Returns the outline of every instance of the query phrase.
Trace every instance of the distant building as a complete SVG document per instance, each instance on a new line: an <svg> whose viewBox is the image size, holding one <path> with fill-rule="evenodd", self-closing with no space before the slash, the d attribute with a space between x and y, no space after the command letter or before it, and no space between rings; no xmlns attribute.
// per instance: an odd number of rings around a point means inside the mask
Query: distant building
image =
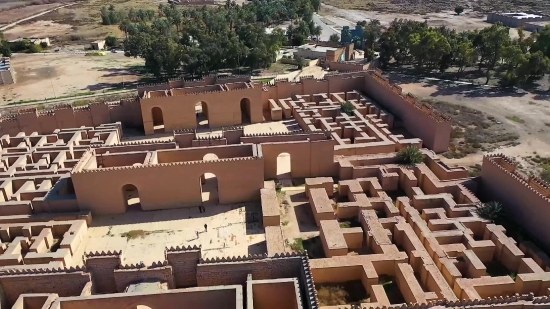
<svg viewBox="0 0 550 309"><path fill-rule="evenodd" d="M24 41L28 41L35 45L39 45L43 43L45 43L48 48L51 45L50 40L48 37L42 38L34 38L30 37L32 38L17 38L19 39L9 41L9 43L16 43Z"/></svg>
<svg viewBox="0 0 550 309"><path fill-rule="evenodd" d="M91 43L91 48L94 50L104 50L105 48L105 40L98 40Z"/></svg>
<svg viewBox="0 0 550 309"><path fill-rule="evenodd" d="M13 70L11 66L10 59L11 58L3 57L1 58L0 59L0 85L5 84L11 84L15 83L15 78Z"/></svg>
<svg viewBox="0 0 550 309"><path fill-rule="evenodd" d="M522 12L515 13L489 13L487 17L487 22L492 23L501 22L505 26L514 28L518 28L526 25L526 23L541 22L546 21L550 21L550 16L541 14L533 14Z"/></svg>

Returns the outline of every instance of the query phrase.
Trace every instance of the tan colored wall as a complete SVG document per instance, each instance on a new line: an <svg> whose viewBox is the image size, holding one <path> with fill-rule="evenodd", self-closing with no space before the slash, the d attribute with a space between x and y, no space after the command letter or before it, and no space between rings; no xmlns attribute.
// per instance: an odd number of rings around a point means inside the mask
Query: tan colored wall
<svg viewBox="0 0 550 309"><path fill-rule="evenodd" d="M199 178L205 173L212 173L216 175L218 183L219 203L227 204L260 200L259 190L263 187L263 160L256 158L239 158L220 161L208 161L169 163L151 166L123 167L104 170L93 170L72 173L72 178L80 209L85 210L92 210L94 214L113 214L126 212L126 201L121 189L128 184L132 184L138 189L141 207L144 210L166 209L197 206L202 204Z"/></svg>
<svg viewBox="0 0 550 309"><path fill-rule="evenodd" d="M413 97L409 97L410 101L401 94L401 88L396 86L390 85L375 74L368 74L365 78L365 91L370 96L381 104L393 114L402 120L406 129L414 135L422 139L425 146L437 153L447 151L450 139L451 127L451 122L447 119L438 119L433 112L426 104L417 104Z"/></svg>
<svg viewBox="0 0 550 309"><path fill-rule="evenodd" d="M499 157L493 157L485 156L483 160L481 175L482 183L482 187L489 195L493 199L501 202L506 210L517 222L521 224L530 235L544 244L546 249L550 251L550 238L543 235L550 235L550 226L548 223L548 210L550 206L550 199L533 190L533 188L524 181L508 172L505 168L506 163ZM512 170L516 166L511 166L507 168Z"/></svg>
<svg viewBox="0 0 550 309"><path fill-rule="evenodd" d="M277 177L277 156L283 153L289 153L291 162L291 175L295 178L301 178L325 176L333 176L333 160L334 142L331 140L326 140L322 141L315 141L311 142L305 141L274 143L268 143L262 144L262 151L265 162L265 179L273 179Z"/></svg>
<svg viewBox="0 0 550 309"><path fill-rule="evenodd" d="M73 108L69 106L60 106L53 109L39 112L34 109L30 109L23 113L17 114L14 116L7 116L0 119L0 136L6 134L16 136L20 131L29 134L36 131L40 134L50 134L56 129L73 128L77 128L81 126L98 126L102 124L118 122L120 121L123 125L132 127L141 126L142 122L139 101L135 100L122 100L118 103L100 103L92 104L86 107Z"/></svg>
<svg viewBox="0 0 550 309"><path fill-rule="evenodd" d="M154 132L153 127L152 108L159 107L162 111L165 132L169 132L173 130L180 129L197 128L197 121L195 111L195 103L205 102L208 107L208 115L209 127L213 128L225 126L237 125L242 123L241 114L241 100L245 98L250 99L250 116L253 123L263 121L262 108L262 89L260 85L255 87L250 88L216 92L200 92L174 96L144 98L140 99L144 127L146 135ZM192 91L202 91L198 87Z"/></svg>
<svg viewBox="0 0 550 309"><path fill-rule="evenodd" d="M298 301L299 299L296 292L298 288L298 282L288 279L281 280L252 281L252 291L247 291L253 293L253 309L271 309L275 306L279 308L292 309L302 308Z"/></svg>
<svg viewBox="0 0 550 309"><path fill-rule="evenodd" d="M52 305L51 309L80 309L84 308L93 309L134 309L139 305L146 306L152 308L179 309L206 309L217 308L238 309L242 308L242 286L224 286L226 287L206 288L193 288L181 290L177 290L163 291L163 293L155 293L147 294L143 293L129 294L95 295L85 298L60 298Z"/></svg>
<svg viewBox="0 0 550 309"><path fill-rule="evenodd" d="M31 293L56 293L62 296L76 296L80 294L86 283L90 281L90 274L81 271L77 271L70 273L44 273L37 270L35 274L14 275L6 274L0 275L0 282L8 304L14 304L20 294Z"/></svg>

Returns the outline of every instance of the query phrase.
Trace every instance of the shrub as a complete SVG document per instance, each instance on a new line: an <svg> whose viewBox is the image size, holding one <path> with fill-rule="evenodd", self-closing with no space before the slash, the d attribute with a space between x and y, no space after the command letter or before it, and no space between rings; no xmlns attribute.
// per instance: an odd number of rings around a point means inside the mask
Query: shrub
<svg viewBox="0 0 550 309"><path fill-rule="evenodd" d="M423 162L423 155L420 149L413 147L409 146L400 150L397 155L398 160L400 164L411 166L418 164Z"/></svg>
<svg viewBox="0 0 550 309"><path fill-rule="evenodd" d="M493 202L484 203L478 206L476 212L480 217L484 219L489 220L493 223L497 224L501 224L505 218L504 209L502 208L502 204L498 202L492 201Z"/></svg>
<svg viewBox="0 0 550 309"><path fill-rule="evenodd" d="M351 102L347 101L345 101L341 106L341 111L346 114L353 117L355 108L354 106Z"/></svg>
<svg viewBox="0 0 550 309"><path fill-rule="evenodd" d="M105 39L105 45L109 47L113 47L117 46L118 40L116 37L112 36L107 36Z"/></svg>
<svg viewBox="0 0 550 309"><path fill-rule="evenodd" d="M31 44L31 45L28 50L31 53L38 53L43 52L43 49L41 45Z"/></svg>
<svg viewBox="0 0 550 309"><path fill-rule="evenodd" d="M464 7L460 6L456 6L454 10L457 15L461 15L459 14L463 13L464 9Z"/></svg>

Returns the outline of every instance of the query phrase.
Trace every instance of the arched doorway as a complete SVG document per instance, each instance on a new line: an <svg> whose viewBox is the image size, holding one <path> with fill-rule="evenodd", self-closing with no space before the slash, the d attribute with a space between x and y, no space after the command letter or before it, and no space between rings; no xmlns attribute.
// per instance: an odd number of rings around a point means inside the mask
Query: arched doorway
<svg viewBox="0 0 550 309"><path fill-rule="evenodd" d="M197 102L195 105L195 110L197 122L197 128L207 128L209 123L208 118L208 106L206 102L202 101L201 102Z"/></svg>
<svg viewBox="0 0 550 309"><path fill-rule="evenodd" d="M247 98L243 98L240 102L241 117L242 117L241 123L250 123L250 100Z"/></svg>
<svg viewBox="0 0 550 309"><path fill-rule="evenodd" d="M277 179L291 179L291 157L289 153L282 153L277 156Z"/></svg>
<svg viewBox="0 0 550 309"><path fill-rule="evenodd" d="M127 211L140 211L142 210L139 196L139 192L136 186L131 184L126 184L128 185L123 186L122 190L123 198L125 202Z"/></svg>
<svg viewBox="0 0 550 309"><path fill-rule="evenodd" d="M152 115L153 125L155 133L165 132L164 131L164 126L163 113L161 108L159 107L153 107L152 110Z"/></svg>
<svg viewBox="0 0 550 309"><path fill-rule="evenodd" d="M219 201L218 180L215 174L211 173L206 173L202 175L201 174L200 179L201 199L202 205L218 205Z"/></svg>
<svg viewBox="0 0 550 309"><path fill-rule="evenodd" d="M201 188L201 195L202 201L201 199L203 205L215 205L219 202L218 189L218 181L216 175L212 173L206 173L201 176L201 182L200 180ZM203 156L203 161L213 161L219 159L217 155L212 153L209 153Z"/></svg>

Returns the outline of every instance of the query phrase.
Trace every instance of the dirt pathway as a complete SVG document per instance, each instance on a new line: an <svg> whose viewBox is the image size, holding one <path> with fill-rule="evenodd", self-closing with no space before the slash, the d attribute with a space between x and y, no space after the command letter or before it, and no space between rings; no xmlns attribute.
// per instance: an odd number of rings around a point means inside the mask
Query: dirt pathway
<svg viewBox="0 0 550 309"><path fill-rule="evenodd" d="M77 3L70 3L55 8L53 9L47 10L42 12L19 20L13 23L8 24L0 28L0 31L3 31L10 28L15 26L20 23L27 21L46 14L53 11L76 4Z"/></svg>

